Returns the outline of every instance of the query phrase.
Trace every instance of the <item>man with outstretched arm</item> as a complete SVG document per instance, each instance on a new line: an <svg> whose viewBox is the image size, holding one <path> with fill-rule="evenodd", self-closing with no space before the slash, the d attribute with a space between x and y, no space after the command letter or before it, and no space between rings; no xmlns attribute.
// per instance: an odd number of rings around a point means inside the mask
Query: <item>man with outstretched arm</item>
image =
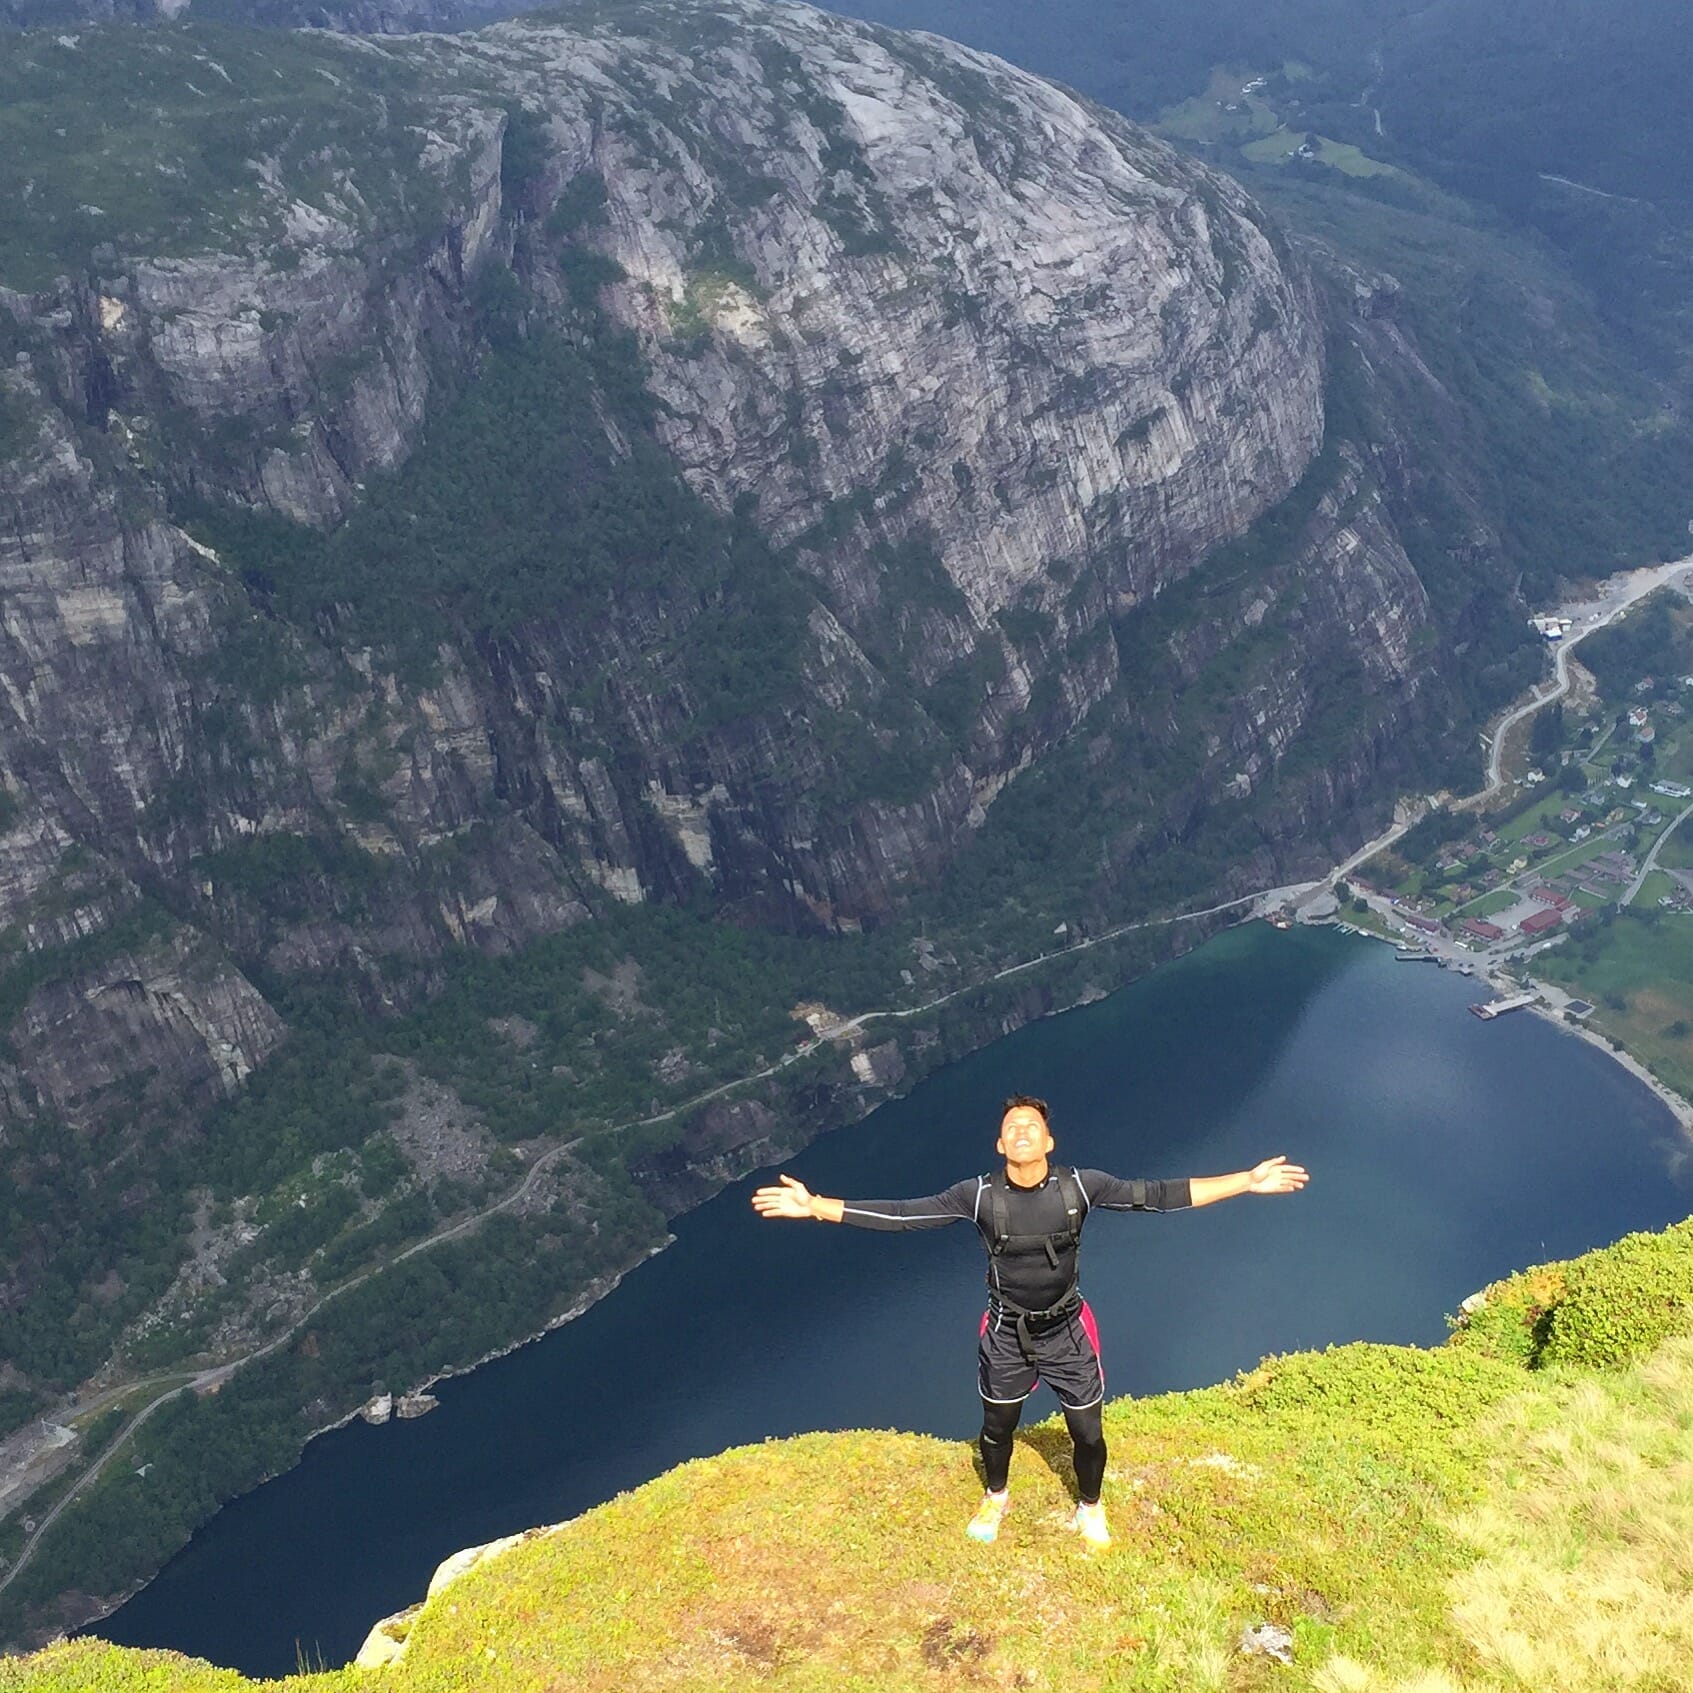
<svg viewBox="0 0 1693 1693"><path fill-rule="evenodd" d="M1024 1402L1043 1379L1054 1389L1072 1437L1079 1498L1071 1525L1090 1545L1110 1545L1101 1495L1107 1452L1102 1429L1104 1381L1093 1314L1078 1290L1077 1265L1080 1229L1091 1210L1169 1211L1242 1195L1298 1192L1309 1180L1306 1170L1278 1155L1237 1174L1169 1181L1124 1180L1093 1169L1053 1168L1048 1106L1041 1099L1017 1094L1005 1103L996 1150L1005 1160L1004 1170L967 1179L936 1195L910 1200L847 1201L819 1196L788 1175L754 1193L752 1204L765 1217L807 1218L883 1230L931 1229L965 1219L975 1222L989 1250L988 1305L980 1328L978 1370L984 1421L979 1443L988 1489L966 1532L979 1542L995 1541L1009 1505L1008 1480L1013 1436Z"/></svg>

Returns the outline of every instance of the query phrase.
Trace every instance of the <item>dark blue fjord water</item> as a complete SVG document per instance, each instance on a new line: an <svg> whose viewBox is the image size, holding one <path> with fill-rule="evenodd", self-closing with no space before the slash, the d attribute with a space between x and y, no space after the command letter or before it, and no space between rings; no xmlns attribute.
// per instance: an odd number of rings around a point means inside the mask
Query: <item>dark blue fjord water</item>
<svg viewBox="0 0 1693 1693"><path fill-rule="evenodd" d="M922 1194L990 1166L1000 1102L1009 1091L1039 1092L1053 1102L1059 1158L1132 1176L1216 1175L1283 1151L1313 1172L1302 1195L1236 1199L1194 1213L1096 1217L1084 1239L1083 1283L1099 1319L1109 1393L1146 1393L1216 1382L1274 1352L1358 1339L1435 1344L1462 1296L1513 1269L1669 1223L1693 1210L1686 1141L1665 1108L1602 1054L1527 1013L1485 1023L1464 1013L1475 985L1359 939L1254 926L1234 931L1104 1001L1021 1031L809 1149L787 1167L821 1193L863 1198ZM333 1665L353 1655L372 1621L420 1598L434 1564L455 1549L576 1514L689 1458L800 1430L888 1427L965 1439L975 1432L974 1350L984 1274L982 1247L968 1226L902 1236L756 1218L747 1196L768 1171L675 1223L676 1242L575 1323L468 1376L439 1385L440 1409L418 1422L350 1426L313 1442L298 1468L224 1509L150 1586L95 1631L124 1644L169 1646L259 1675L292 1671L299 1651ZM1028 1415L1054 1410L1043 1388Z"/></svg>

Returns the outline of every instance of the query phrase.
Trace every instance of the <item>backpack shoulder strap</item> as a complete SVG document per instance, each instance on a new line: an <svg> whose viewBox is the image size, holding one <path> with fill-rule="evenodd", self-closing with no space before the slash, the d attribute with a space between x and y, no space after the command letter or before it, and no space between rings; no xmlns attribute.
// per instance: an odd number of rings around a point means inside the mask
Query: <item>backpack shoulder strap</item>
<svg viewBox="0 0 1693 1693"><path fill-rule="evenodd" d="M1069 1228L1072 1233L1078 1233L1087 1208L1084 1191L1080 1185L1078 1172L1073 1168L1059 1168L1055 1173L1057 1183L1067 1213Z"/></svg>
<svg viewBox="0 0 1693 1693"><path fill-rule="evenodd" d="M1011 1231L1009 1226L1007 1180L1002 1168L994 1172L990 1181L990 1212L992 1223L992 1237L989 1250L995 1255L1002 1253Z"/></svg>

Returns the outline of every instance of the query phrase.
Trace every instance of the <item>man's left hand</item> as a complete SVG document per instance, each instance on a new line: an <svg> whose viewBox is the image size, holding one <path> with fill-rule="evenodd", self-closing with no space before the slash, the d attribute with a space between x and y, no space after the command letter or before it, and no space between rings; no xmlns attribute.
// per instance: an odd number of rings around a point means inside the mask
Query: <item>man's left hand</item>
<svg viewBox="0 0 1693 1693"><path fill-rule="evenodd" d="M1305 1186L1309 1178L1305 1167L1289 1163L1283 1154L1256 1164L1250 1173L1247 1192L1254 1194L1274 1194L1298 1191Z"/></svg>

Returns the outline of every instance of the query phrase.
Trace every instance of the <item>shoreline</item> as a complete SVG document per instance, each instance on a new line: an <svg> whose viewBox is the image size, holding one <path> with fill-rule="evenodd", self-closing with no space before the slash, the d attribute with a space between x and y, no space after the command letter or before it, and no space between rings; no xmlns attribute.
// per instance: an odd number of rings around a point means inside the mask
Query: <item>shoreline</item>
<svg viewBox="0 0 1693 1693"><path fill-rule="evenodd" d="M410 1390L424 1393L441 1381L465 1375L540 1340L580 1316L617 1289L628 1274L675 1242L676 1236L667 1230L664 1240L619 1269L594 1278L568 1307L540 1328L494 1348L473 1361L436 1372ZM1395 821L1383 834L1351 854L1325 876L1306 883L1286 885L1234 902L1239 914L1226 917L1214 907L1202 915L1223 920L1204 924L1198 945L1261 917L1276 899L1308 897L1323 890L1402 832L1408 824L1396 810ZM1663 1084L1626 1051L1614 1047L1596 1031L1565 1020L1558 1005L1543 1003L1531 1007L1564 1031L1578 1035L1620 1063L1635 1079L1645 1083L1693 1140L1693 1105ZM83 1633L114 1613L156 1579L164 1567L110 1600L103 1600L77 1620L60 1624L62 1634ZM313 1440L360 1419L366 1400L359 1405L310 1431L293 1461L254 1485L260 1487L298 1467ZM1037 1021L1088 1005L1103 995L1086 993L1031 1020ZM1504 991L1491 969L1479 968L1476 978L1494 992ZM1159 963L1124 981L1107 991L1114 992L1155 973ZM1301 923L1312 928L1335 928L1342 917ZM1395 944L1392 938L1361 929L1354 932L1363 938ZM1074 948L1029 963L1056 961ZM1182 947L1178 957L1193 949Z"/></svg>
<svg viewBox="0 0 1693 1693"><path fill-rule="evenodd" d="M621 1284L623 1278L675 1243L676 1236L667 1232L663 1242L644 1251L634 1262L592 1280L571 1306L533 1333L496 1348L471 1363L442 1370L409 1391L426 1392L437 1383L469 1373L537 1341L584 1314ZM59 1636L68 1636L83 1632L117 1612L162 1574L168 1563L117 1597L92 1601L98 1608L61 1626ZM298 1456L285 1468L266 1475L237 1498L252 1492L298 1467L310 1445L322 1435L339 1430L361 1419L366 1400L339 1417L313 1428L305 1437ZM233 1499L221 1503L216 1510L220 1513ZM172 1557L184 1550L189 1542L185 1542ZM0 1658L12 1655L0 1649Z"/></svg>
<svg viewBox="0 0 1693 1693"><path fill-rule="evenodd" d="M1507 732L1570 693L1569 655L1584 638L1608 626L1640 601L1670 587L1677 577L1693 570L1693 553L1679 559L1619 572L1600 580L1591 597L1555 608L1554 615L1566 615L1582 624L1579 632L1567 635L1554 647L1554 684L1542 693L1539 682L1530 686L1527 700L1507 706L1484 738L1490 751L1482 789L1463 797L1428 796L1418 814L1440 801L1452 809L1477 811L1514 781L1502 768ZM1600 1050L1648 1088L1671 1113L1689 1140L1693 1142L1693 1102L1662 1080L1625 1047L1582 1022L1565 1018L1563 1008L1574 995L1524 973L1522 979L1541 996L1528 1009ZM1370 860L1410 826L1413 802L1402 799L1395 806L1396 819L1402 809L1406 818L1331 871L1300 900L1321 889L1332 893L1336 882ZM1407 944L1421 947L1430 943L1428 934L1402 931L1397 920L1397 900L1392 896L1366 892L1366 904ZM1496 963L1474 960L1478 979L1501 996L1517 986L1517 981L1500 982Z"/></svg>
<svg viewBox="0 0 1693 1693"><path fill-rule="evenodd" d="M1418 808L1402 799L1395 803L1389 825L1322 874L1308 881L1280 885L1191 912L1126 924L1088 940L998 971L993 979L1037 970L1041 964L1056 962L1077 951L1095 948L1134 930L1195 922L1199 944L1264 916L1278 904L1298 905L1327 890L1399 837L1418 814ZM664 1240L624 1266L593 1279L566 1309L538 1330L516 1337L469 1362L437 1371L408 1391L425 1392L441 1381L464 1375L540 1340L580 1316L617 1289L626 1275L673 1243L676 1237L667 1230ZM1537 1005L1533 1008L1565 1031L1576 1034L1618 1062L1664 1104L1689 1138L1693 1141L1693 1105L1668 1088L1626 1051L1615 1047L1595 1031L1567 1021L1554 1006ZM157 1577L164 1564L147 1578L74 1621L60 1625L63 1633L84 1631L113 1614ZM255 1483L259 1487L297 1467L312 1441L361 1417L366 1401L309 1431L292 1463ZM1041 1015L1052 1017L1087 1004L1101 995L1085 995ZM1125 978L1106 992L1114 992L1157 971L1156 962L1150 969ZM1484 967L1476 973L1492 992L1502 991L1492 971ZM854 1023L910 1013L866 1013ZM1338 918L1312 921L1310 927L1334 927ZM922 1010L931 1010L968 989L960 989ZM844 1026L829 1033L836 1038L855 1032ZM1365 938L1391 940L1360 929ZM447 1233L458 1234L469 1225L459 1224ZM1178 957L1193 948L1179 947ZM717 1093L741 1084L729 1083Z"/></svg>
<svg viewBox="0 0 1693 1693"><path fill-rule="evenodd" d="M1572 1021L1565 1016L1561 1005L1552 1003L1548 992L1556 992L1566 1001L1572 997L1556 985L1529 978L1530 984L1543 995L1541 1000L1526 1008L1534 1012L1566 1033L1571 1034L1600 1050L1646 1086L1673 1115L1689 1139L1693 1142L1693 1103L1658 1077L1623 1046L1613 1044L1611 1038L1579 1021Z"/></svg>

